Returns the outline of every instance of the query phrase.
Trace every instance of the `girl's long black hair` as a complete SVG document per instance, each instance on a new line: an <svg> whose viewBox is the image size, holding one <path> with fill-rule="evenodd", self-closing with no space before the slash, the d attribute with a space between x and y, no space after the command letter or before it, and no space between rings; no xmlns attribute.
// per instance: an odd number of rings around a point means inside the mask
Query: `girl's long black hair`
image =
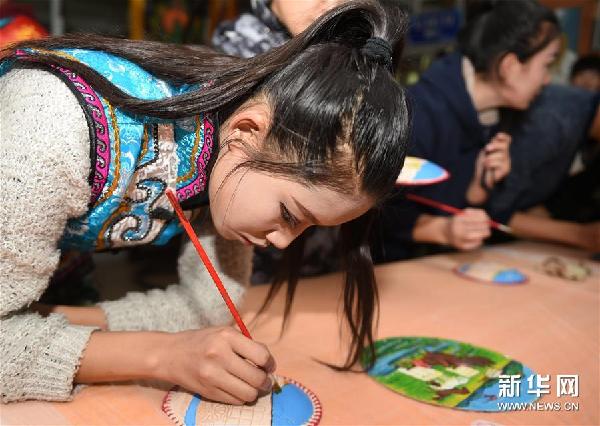
<svg viewBox="0 0 600 426"><path fill-rule="evenodd" d="M119 40L95 36L78 35L23 42L4 51L0 56L8 55L20 48L33 48L38 61L68 68L81 75L115 106L134 113L169 119L187 117L208 111L218 111L222 121L247 99L257 96L266 97L272 110L272 122L263 147L257 152L248 147L248 159L241 166L295 180L310 186L323 185L340 192L351 193L363 192L380 201L390 192L404 162L410 125L410 115L404 92L394 80L385 62L365 50L365 42L372 37L382 38L393 46L402 42L407 20L402 11L381 7L375 0L360 0L346 3L326 13L302 33L285 44L266 53L249 59L243 59L218 53L206 47L181 46L148 41ZM351 348L342 369L349 369L359 358L363 346L372 347L378 300L374 273L370 255L368 236L372 212L341 226L340 236L345 276L343 299L344 315L352 335ZM201 88L175 97L151 101L132 98L91 69L83 64L52 52L55 48L78 48L102 50L131 60L157 76L173 83L203 83ZM290 245L284 258L284 273L277 276L261 310L265 309L284 282L288 282L285 315L287 320L297 283L303 242L301 237Z"/></svg>

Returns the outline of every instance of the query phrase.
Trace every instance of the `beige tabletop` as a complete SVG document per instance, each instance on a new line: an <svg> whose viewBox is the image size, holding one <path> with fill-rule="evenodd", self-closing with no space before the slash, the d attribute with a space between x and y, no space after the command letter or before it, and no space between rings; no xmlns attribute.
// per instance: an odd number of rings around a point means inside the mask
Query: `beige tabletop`
<svg viewBox="0 0 600 426"><path fill-rule="evenodd" d="M334 363L343 361L346 339L338 332L341 280L337 274L302 281L298 288L296 301L289 326L282 338L278 338L283 298L278 298L268 313L250 327L254 338L268 344L277 360L279 374L294 378L312 390L320 399L323 409L322 425L471 425L475 424L524 425L598 425L600 421L599 366L599 304L600 264L588 261L593 275L580 283L544 275L539 269L540 262L550 253L580 259L584 254L574 250L533 243L512 243L471 253L435 256L376 267L382 305L377 337L420 336L451 338L491 349L522 362L539 374L551 376L551 394L542 397L541 402L576 402L580 408L576 411L530 411L489 413L468 412L428 405L402 396L383 387L364 374L338 373L318 363L316 359ZM33 424L86 424L170 425L170 421L160 410L166 388L146 383L142 384L93 386L83 389L71 403L26 402L1 406L0 421L2 425ZM519 267L531 278L525 285L507 287L482 284L464 279L451 271L461 263L474 260L487 260ZM555 376L576 373L579 377L579 396L557 398L554 387ZM250 320L267 290L266 285L250 289L244 308L246 322Z"/></svg>

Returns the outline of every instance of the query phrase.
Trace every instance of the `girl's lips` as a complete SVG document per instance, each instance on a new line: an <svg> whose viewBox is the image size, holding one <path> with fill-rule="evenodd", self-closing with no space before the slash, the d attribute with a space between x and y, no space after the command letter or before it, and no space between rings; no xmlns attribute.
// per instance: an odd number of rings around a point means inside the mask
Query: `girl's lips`
<svg viewBox="0 0 600 426"><path fill-rule="evenodd" d="M251 246L256 245L253 242L243 235L241 234L239 234L241 240L244 245Z"/></svg>
<svg viewBox="0 0 600 426"><path fill-rule="evenodd" d="M243 244L250 246L255 246L264 248L269 245L267 244L269 243L262 245L258 244L253 242L241 234L238 234Z"/></svg>

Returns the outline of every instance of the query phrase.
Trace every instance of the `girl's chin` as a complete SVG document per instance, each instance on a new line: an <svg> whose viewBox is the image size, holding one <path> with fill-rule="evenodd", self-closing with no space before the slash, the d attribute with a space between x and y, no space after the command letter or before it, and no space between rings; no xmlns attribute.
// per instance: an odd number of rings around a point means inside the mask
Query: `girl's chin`
<svg viewBox="0 0 600 426"><path fill-rule="evenodd" d="M522 101L524 102L513 103L511 106L511 108L515 110L524 111L528 109L532 101L526 102L528 101Z"/></svg>

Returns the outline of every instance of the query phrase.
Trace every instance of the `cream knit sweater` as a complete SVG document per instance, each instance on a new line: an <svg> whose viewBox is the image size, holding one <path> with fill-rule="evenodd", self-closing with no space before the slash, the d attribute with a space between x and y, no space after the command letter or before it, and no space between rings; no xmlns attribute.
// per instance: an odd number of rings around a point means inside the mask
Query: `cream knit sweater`
<svg viewBox="0 0 600 426"><path fill-rule="evenodd" d="M90 191L87 179L89 172L89 134L86 121L80 106L68 87L57 77L45 71L28 69L15 69L0 78L0 381L2 402L32 399L65 401L73 396L73 380L93 327L70 325L63 315L53 314L45 318L28 310L29 305L42 295L59 260L60 252L57 246L67 219L82 215L87 209ZM109 330L158 330L174 332L230 322L230 316L219 294L190 243L183 249L178 264L180 283L163 290L153 290L146 293L130 293L122 299L99 304L106 314ZM252 249L216 236L212 227L204 226L200 233L202 243L222 278L234 302L239 303L250 276Z"/></svg>

